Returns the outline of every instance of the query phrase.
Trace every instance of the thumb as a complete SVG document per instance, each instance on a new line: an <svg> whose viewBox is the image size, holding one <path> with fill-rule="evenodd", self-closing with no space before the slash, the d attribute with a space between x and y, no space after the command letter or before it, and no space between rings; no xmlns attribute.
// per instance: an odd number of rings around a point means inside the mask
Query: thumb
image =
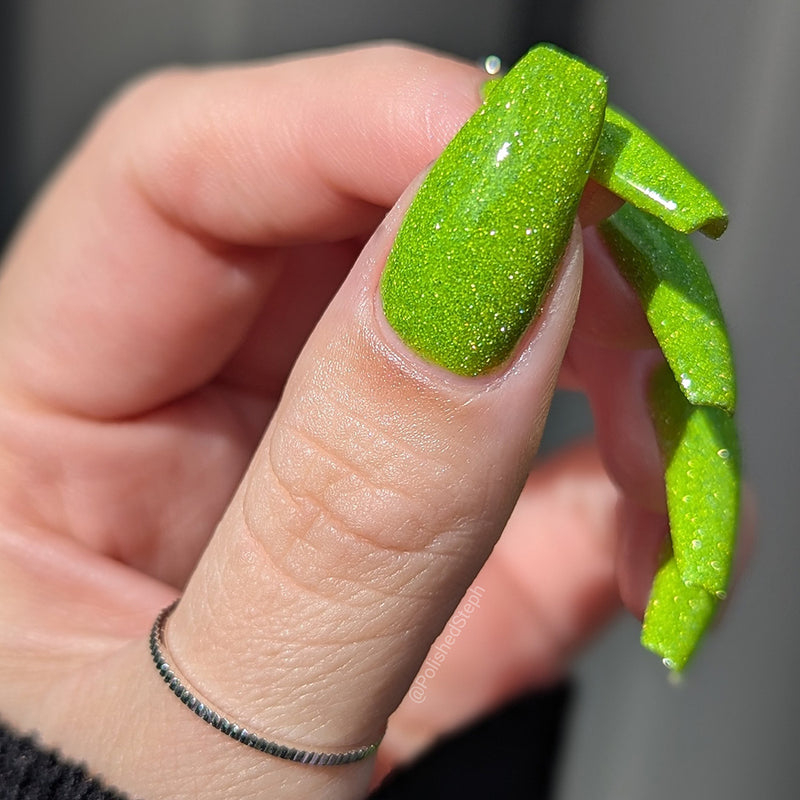
<svg viewBox="0 0 800 800"><path fill-rule="evenodd" d="M270 426L239 489L167 625L168 661L205 702L250 733L297 749L328 753L355 749L379 740L389 714L400 702L430 646L497 540L522 488L539 439L577 305L582 250L574 218L603 118L604 87L595 72L551 50L538 48L509 73L424 179L400 227L409 192L373 237L303 351ZM94 759L109 779L146 796L175 796L191 782L192 797L219 797L236 785L238 794L290 797L352 797L366 792L372 766L370 759L343 768L309 766L275 758L231 741L182 707L168 692L141 646L124 664L120 683L148 713L140 726L122 727L106 757Z"/></svg>

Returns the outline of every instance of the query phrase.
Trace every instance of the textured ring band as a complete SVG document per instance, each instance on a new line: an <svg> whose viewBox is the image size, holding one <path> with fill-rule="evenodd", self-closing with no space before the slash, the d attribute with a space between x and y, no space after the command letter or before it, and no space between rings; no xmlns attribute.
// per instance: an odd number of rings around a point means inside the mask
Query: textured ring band
<svg viewBox="0 0 800 800"><path fill-rule="evenodd" d="M176 674L176 668L168 663L164 632L167 619L178 604L177 600L160 612L153 625L149 639L150 651L157 670L168 687L183 704L199 718L224 734L246 746L279 758L304 764L322 766L333 766L353 763L367 758L377 750L381 740L372 744L343 752L324 753L280 744L260 736L235 723L203 701L187 685L187 681Z"/></svg>

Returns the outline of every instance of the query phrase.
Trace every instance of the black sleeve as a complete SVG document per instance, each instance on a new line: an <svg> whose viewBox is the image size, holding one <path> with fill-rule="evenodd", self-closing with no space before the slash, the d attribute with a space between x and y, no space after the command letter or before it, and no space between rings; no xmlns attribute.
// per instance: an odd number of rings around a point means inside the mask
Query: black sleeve
<svg viewBox="0 0 800 800"><path fill-rule="evenodd" d="M60 758L56 753L40 747L32 737L21 737L14 734L10 729L0 722L0 800L125 800L125 796L103 786L101 782L90 777L83 767Z"/></svg>

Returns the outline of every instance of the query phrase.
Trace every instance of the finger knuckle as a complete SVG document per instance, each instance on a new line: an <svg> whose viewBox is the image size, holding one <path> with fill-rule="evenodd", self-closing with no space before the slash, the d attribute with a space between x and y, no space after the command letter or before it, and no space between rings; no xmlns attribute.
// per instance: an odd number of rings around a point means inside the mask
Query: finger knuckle
<svg viewBox="0 0 800 800"><path fill-rule="evenodd" d="M283 420L272 432L261 468L253 475L245 511L250 528L266 547L271 561L295 579L318 587L323 580L373 581L379 571L396 586L407 585L410 574L439 559L453 557L453 541L479 514L475 508L485 502L480 492L466 492L453 478L452 454L429 442L398 439L397 430L378 416L355 415L340 408L323 416L337 421L332 427L328 422L314 425L313 418Z"/></svg>

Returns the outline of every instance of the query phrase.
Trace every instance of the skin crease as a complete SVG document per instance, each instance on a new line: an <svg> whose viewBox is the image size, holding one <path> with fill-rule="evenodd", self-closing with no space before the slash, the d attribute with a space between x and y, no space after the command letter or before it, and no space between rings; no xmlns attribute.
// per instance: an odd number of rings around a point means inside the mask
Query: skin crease
<svg viewBox="0 0 800 800"><path fill-rule="evenodd" d="M580 445L527 476L578 302L583 246L576 228L548 304L506 373L478 380L452 379L401 349L381 319L374 291L409 192L373 236L285 384L301 345L381 218L477 106L484 74L470 66L407 48L381 47L266 65L159 74L127 90L102 116L35 205L6 255L0 290L0 714L138 797L362 797L372 779L370 763L334 770L316 770L266 759L197 722L160 685L144 645L153 617L182 588L213 531L217 532L170 625L169 644L188 676L266 732L313 746L361 744L380 734L384 717L401 699L429 645L478 572L487 585L486 603L425 704L396 711L379 758L384 771L520 688L550 682L619 605L619 589L634 612L643 606L664 515L650 511L635 536L617 537L617 496L634 509L660 478L644 453L642 486L614 488L600 460L613 464L615 403L600 394L599 368L636 355L644 336L640 315L617 328L614 348L597 345L593 370L574 336L569 359L570 380L596 396L598 445ZM618 203L594 187L580 211L583 225L599 221ZM610 385L640 413L639 371L616 367L632 379ZM273 424L228 512L224 513L270 417ZM447 702L473 677L478 690L466 706ZM581 299L578 327L594 328L591 299ZM411 524L434 510L438 515L429 528ZM618 455L636 458L637 444L628 440ZM486 559L509 514L512 520L492 556Z"/></svg>

